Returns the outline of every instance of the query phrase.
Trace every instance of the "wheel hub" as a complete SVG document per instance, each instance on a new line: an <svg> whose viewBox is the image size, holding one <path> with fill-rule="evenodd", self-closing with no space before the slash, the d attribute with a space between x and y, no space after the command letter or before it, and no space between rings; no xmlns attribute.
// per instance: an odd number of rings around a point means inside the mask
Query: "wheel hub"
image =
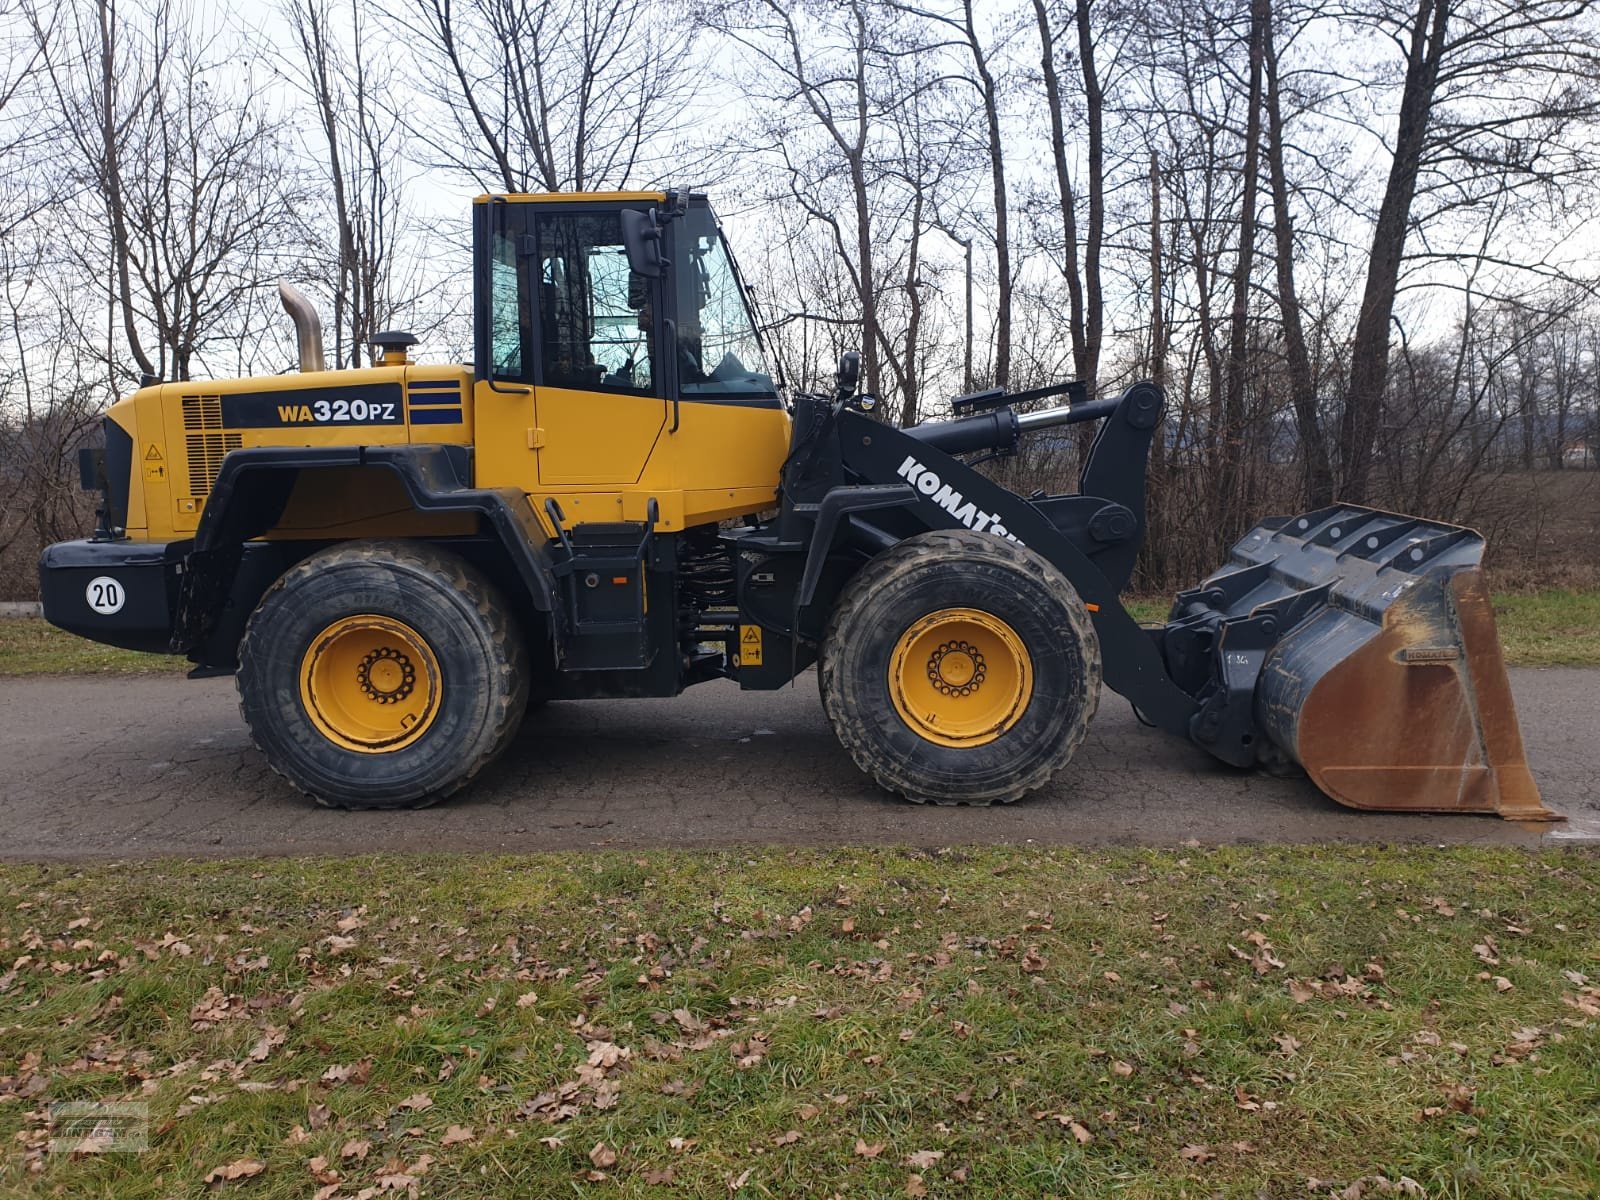
<svg viewBox="0 0 1600 1200"><path fill-rule="evenodd" d="M928 658L928 676L936 690L947 696L970 696L980 689L986 677L985 662L982 654L965 640L941 644Z"/></svg>
<svg viewBox="0 0 1600 1200"><path fill-rule="evenodd" d="M401 651L389 646L382 646L366 655L357 670L357 682L367 697L381 704L392 704L402 701L412 694L416 683L416 672L409 658Z"/></svg>

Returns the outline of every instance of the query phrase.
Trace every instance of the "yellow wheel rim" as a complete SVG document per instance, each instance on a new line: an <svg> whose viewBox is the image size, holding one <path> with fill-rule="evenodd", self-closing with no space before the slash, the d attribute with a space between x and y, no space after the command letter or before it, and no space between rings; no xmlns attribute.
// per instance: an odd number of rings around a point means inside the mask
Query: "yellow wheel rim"
<svg viewBox="0 0 1600 1200"><path fill-rule="evenodd" d="M965 607L940 610L920 618L899 637L889 663L889 690L897 713L914 732L931 742L950 747L974 747L995 741L1019 721L1031 698L1033 685L1031 659L1022 641L1010 625L991 614Z"/></svg>
<svg viewBox="0 0 1600 1200"><path fill-rule="evenodd" d="M436 718L443 684L437 659L425 639L405 623L386 616L361 613L335 621L314 638L303 654L300 675L301 698L312 724L331 741L347 749L369 753L393 752L418 740Z"/></svg>

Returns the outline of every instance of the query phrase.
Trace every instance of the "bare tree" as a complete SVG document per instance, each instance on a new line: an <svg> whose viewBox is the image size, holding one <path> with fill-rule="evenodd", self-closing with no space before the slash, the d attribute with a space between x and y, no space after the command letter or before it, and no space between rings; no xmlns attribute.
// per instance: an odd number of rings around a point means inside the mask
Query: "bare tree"
<svg viewBox="0 0 1600 1200"><path fill-rule="evenodd" d="M333 363L362 366L373 334L391 325L409 305L416 282L398 259L407 216L404 197L401 119L395 111L394 83L388 62L375 57L362 0L350 0L345 14L336 13L333 0L287 0L286 13L297 44L293 72L315 113L324 173L329 189L327 209L334 231L329 277L333 299Z"/></svg>
<svg viewBox="0 0 1600 1200"><path fill-rule="evenodd" d="M1104 140L1105 103L1096 62L1096 35L1088 0L1074 0L1071 11L1082 90L1086 136L1087 182L1084 195L1072 185L1065 113L1067 103L1057 64L1058 41L1047 0L1032 0L1042 49L1041 66L1046 105L1050 115L1050 143L1064 236L1062 268L1069 296L1069 328L1077 377L1085 381L1092 393L1096 388L1103 335L1103 310L1101 272L1105 219L1105 163ZM1080 260L1078 207L1087 204L1087 227Z"/></svg>
<svg viewBox="0 0 1600 1200"><path fill-rule="evenodd" d="M1554 185L1593 169L1570 135L1600 111L1594 80L1600 62L1586 0L1418 0L1409 8L1390 0L1373 0L1351 17L1393 40L1403 55L1404 70L1387 181L1370 240L1366 278L1351 353L1349 384L1340 429L1340 482L1344 497L1358 501L1368 498L1387 373L1391 323L1410 232L1416 227L1431 229L1493 195ZM1426 208L1415 209L1420 194Z"/></svg>
<svg viewBox="0 0 1600 1200"><path fill-rule="evenodd" d="M418 114L418 132L435 155L435 163L459 172L485 189L513 192L587 190L661 183L683 178L698 166L683 160L685 130L694 114L703 66L692 57L699 21L678 0L553 0L544 4L516 0L408 0L395 14L416 31L416 85L438 108ZM441 116L449 132L432 123Z"/></svg>
<svg viewBox="0 0 1600 1200"><path fill-rule="evenodd" d="M273 273L273 256L293 246L298 180L283 127L269 112L248 72L235 59L224 77L208 46L193 40L176 11L161 0L131 15L114 0L93 0L85 13L77 8L47 52L50 76L74 156L72 177L80 187L82 225L70 243L87 278L101 278L109 259L109 298L120 323L126 350L138 371L155 378L187 379L208 346L229 346L253 300Z"/></svg>

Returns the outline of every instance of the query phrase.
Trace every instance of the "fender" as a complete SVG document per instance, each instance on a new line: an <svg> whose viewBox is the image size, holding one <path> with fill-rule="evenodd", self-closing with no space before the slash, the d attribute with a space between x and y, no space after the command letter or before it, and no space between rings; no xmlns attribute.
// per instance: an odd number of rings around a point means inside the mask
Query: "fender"
<svg viewBox="0 0 1600 1200"><path fill-rule="evenodd" d="M224 460L200 519L184 574L173 641L175 648L190 648L206 639L218 608L216 598L232 591L245 544L273 528L282 516L301 471L365 467L385 468L398 478L416 511L431 513L473 513L481 516L515 568L531 606L539 612L559 616L545 534L519 489L478 489L470 486L471 450L454 445L398 445L394 446L254 447L233 450Z"/></svg>

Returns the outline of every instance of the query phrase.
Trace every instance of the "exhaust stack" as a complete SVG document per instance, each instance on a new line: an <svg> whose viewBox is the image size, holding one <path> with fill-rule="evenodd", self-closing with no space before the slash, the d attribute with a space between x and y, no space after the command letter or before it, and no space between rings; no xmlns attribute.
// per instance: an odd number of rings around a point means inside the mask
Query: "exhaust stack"
<svg viewBox="0 0 1600 1200"><path fill-rule="evenodd" d="M321 323L315 308L306 296L288 282L280 281L278 286L280 299L285 310L290 315L296 330L301 372L319 372L325 370Z"/></svg>

